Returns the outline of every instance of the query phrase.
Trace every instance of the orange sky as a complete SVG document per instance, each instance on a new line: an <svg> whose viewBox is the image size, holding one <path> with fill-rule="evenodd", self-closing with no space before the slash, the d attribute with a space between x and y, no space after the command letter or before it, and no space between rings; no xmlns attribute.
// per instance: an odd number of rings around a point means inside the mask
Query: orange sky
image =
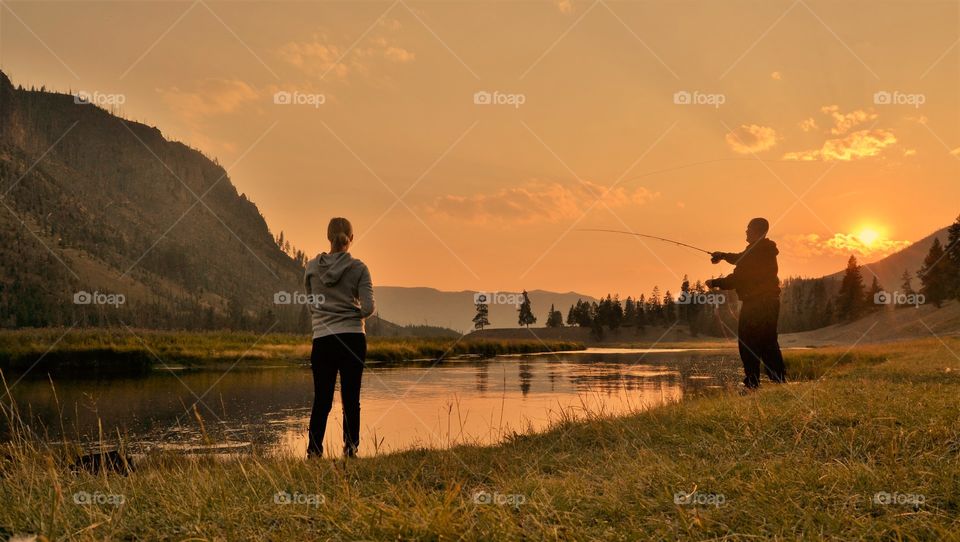
<svg viewBox="0 0 960 542"><path fill-rule="evenodd" d="M271 228L311 254L325 247L325 224L333 214L350 217L360 238L352 252L370 265L377 284L506 291L539 288L595 294L648 292L654 284L675 290L683 273L702 278L729 268L711 266L704 255L665 244L575 231L578 227L626 229L671 237L713 250L738 250L747 219L760 214L775 223L770 236L781 245L781 276L821 274L841 269L852 247L869 261L948 224L958 213L960 30L958 4L847 2L411 2L5 2L0 8L0 63L15 83L122 98L124 116L151 124L219 159L240 191L259 205ZM474 103L476 92L490 92L495 104ZM276 92L290 92L292 104L275 103Z"/></svg>

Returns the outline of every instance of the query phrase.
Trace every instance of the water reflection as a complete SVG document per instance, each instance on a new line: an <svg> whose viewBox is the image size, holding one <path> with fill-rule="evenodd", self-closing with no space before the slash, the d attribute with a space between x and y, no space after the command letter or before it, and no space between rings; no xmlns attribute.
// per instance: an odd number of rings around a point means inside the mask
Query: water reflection
<svg viewBox="0 0 960 542"><path fill-rule="evenodd" d="M370 367L364 375L361 453L369 455L417 446L442 447L463 443L491 444L514 432L540 431L564 415L604 414L617 415L680 400L684 395L732 383L737 379L739 363L731 353L701 352L669 352L645 353L619 351L497 358L485 361L449 362L433 367ZM114 443L120 434L140 452L154 446L167 449L216 452L263 448L272 453L302 455L306 448L305 432L312 398L311 374L305 367L214 372L160 373L142 379L82 380L55 379L52 386L48 380L24 379L12 391L20 412L34 430L52 440L67 438L93 443L101 438ZM339 450L340 408L335 404L328 426L326 450ZM9 436L6 424L0 430Z"/></svg>

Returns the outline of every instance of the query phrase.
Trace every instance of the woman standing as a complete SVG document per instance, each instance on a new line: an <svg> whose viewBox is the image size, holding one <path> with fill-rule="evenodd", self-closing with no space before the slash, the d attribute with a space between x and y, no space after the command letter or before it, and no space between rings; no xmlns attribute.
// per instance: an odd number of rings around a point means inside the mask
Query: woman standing
<svg viewBox="0 0 960 542"><path fill-rule="evenodd" d="M353 240L352 224L345 218L338 217L330 220L327 235L330 245L330 253L322 253L307 263L305 275L305 289L312 297L310 306L313 334L311 361L315 394L308 434L308 457L322 457L324 436L328 415L331 409L337 374L340 374L341 399L343 406L343 455L350 458L356 455L359 444L360 414L360 391L366 352L366 342L364 320L375 313L372 279L365 263L352 257L348 251Z"/></svg>

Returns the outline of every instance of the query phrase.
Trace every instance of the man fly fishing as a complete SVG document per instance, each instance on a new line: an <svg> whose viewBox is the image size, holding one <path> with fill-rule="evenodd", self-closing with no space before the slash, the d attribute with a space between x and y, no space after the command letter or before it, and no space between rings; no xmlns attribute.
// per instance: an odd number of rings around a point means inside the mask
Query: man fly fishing
<svg viewBox="0 0 960 542"><path fill-rule="evenodd" d="M712 252L710 260L714 264L725 261L736 266L733 273L727 276L706 281L708 287L736 291L742 303L738 327L738 346L745 373L744 384L747 390L755 390L759 385L761 363L772 382L782 383L786 381L784 362L778 341L777 328L780 306L777 256L779 252L775 243L766 238L769 228L769 222L763 218L755 218L749 222L746 231L747 248L739 253Z"/></svg>

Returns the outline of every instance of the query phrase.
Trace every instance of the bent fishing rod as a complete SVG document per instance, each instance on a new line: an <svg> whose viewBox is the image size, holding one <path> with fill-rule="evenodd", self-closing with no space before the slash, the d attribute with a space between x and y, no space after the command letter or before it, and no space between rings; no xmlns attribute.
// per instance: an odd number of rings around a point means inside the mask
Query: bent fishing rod
<svg viewBox="0 0 960 542"><path fill-rule="evenodd" d="M601 229L579 229L576 231L591 232L595 232L614 233L627 235L646 238L657 240L688 248L711 255L712 256L713 252L691 245L671 239L645 234L621 230Z"/></svg>

